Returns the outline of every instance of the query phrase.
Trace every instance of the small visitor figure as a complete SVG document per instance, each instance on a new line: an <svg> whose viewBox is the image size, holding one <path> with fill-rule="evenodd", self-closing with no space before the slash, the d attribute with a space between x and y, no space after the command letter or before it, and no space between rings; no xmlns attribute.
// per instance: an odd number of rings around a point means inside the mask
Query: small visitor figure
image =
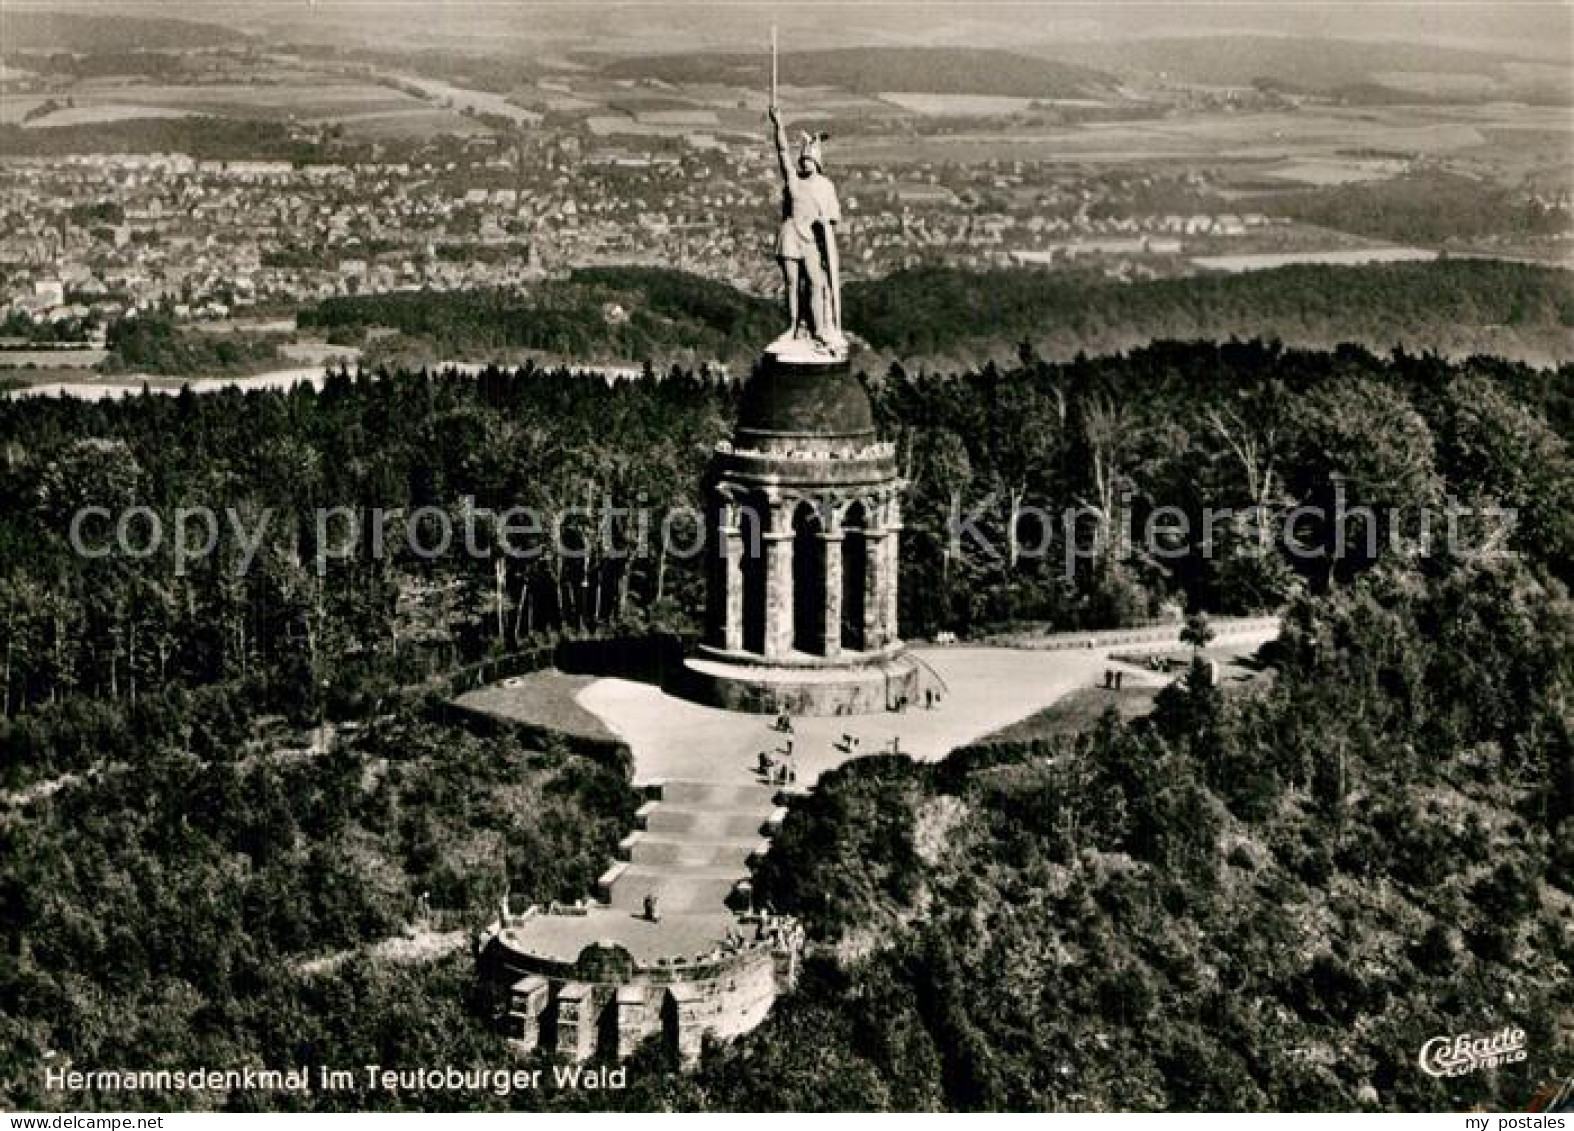
<svg viewBox="0 0 1574 1131"><path fill-rule="evenodd" d="M655 892L645 894L643 904L644 916L650 923L660 923L659 899Z"/></svg>

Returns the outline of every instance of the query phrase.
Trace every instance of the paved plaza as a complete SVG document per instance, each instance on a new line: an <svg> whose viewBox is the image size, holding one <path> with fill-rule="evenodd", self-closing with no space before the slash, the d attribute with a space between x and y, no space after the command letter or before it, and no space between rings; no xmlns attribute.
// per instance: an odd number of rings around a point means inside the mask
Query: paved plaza
<svg viewBox="0 0 1574 1131"><path fill-rule="evenodd" d="M567 962L593 942L617 942L642 963L675 956L694 957L722 945L736 922L723 901L747 875L749 854L763 849L778 790L758 772L761 752L795 767L797 791L811 788L820 775L856 757L895 751L930 762L1055 703L1073 691L1098 685L1107 669L1120 668L1128 686L1158 686L1172 677L1111 659L1111 655L1174 649L1174 636L1146 644L1101 644L1095 639L1062 648L933 647L910 650L925 672L922 686L939 692L932 709L921 699L900 713L793 718L790 733L776 729L773 717L720 710L675 697L650 684L609 677L587 682L543 673L533 680L564 680L560 689L632 749L637 784L660 789L660 799L642 810L639 827L604 880L600 900L570 914L538 915L509 929L514 946ZM1257 626L1229 637L1234 648L1257 646L1273 637L1274 627ZM660 922L645 918L645 900L654 896Z"/></svg>
<svg viewBox="0 0 1574 1131"><path fill-rule="evenodd" d="M1094 684L1110 664L1106 650L1036 651L982 647L913 648L909 653L940 678L925 683L939 690L939 703L928 710L921 699L899 713L793 718L791 736L774 731L771 717L708 708L673 696L653 685L620 679L597 680L579 692L576 700L622 739L634 753L637 781L698 780L729 784L757 782L756 769L759 752L783 753L790 737L799 788L809 788L822 773L856 756L895 751L929 762L1055 702L1073 689ZM844 743L844 735L857 739L855 746Z"/></svg>

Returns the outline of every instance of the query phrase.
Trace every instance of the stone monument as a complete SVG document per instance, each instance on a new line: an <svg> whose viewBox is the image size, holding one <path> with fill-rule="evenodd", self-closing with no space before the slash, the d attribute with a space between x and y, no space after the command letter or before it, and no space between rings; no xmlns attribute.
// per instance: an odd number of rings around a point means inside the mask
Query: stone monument
<svg viewBox="0 0 1574 1131"><path fill-rule="evenodd" d="M681 690L699 700L733 710L787 714L842 714L899 709L917 697L918 667L905 653L896 627L901 488L893 444L879 441L867 392L852 371L841 323L836 192L824 173L823 137L805 135L794 163L773 97L771 119L784 188L776 252L787 287L789 329L767 347L745 389L734 437L716 448L708 487L710 564L706 640L684 666ZM561 1058L625 1057L645 1038L659 1036L688 1064L696 1060L707 1036L726 1040L755 1028L796 980L805 937L799 923L766 911L735 911L754 902L747 870L785 818L777 790L794 778L754 781L742 760L729 767L726 751L716 751L716 777L646 782L636 828L618 846L619 859L598 879L595 903L510 911L506 900L477 947L484 975L505 991L502 1023L519 1054L549 1052Z"/></svg>
<svg viewBox="0 0 1574 1131"><path fill-rule="evenodd" d="M787 291L788 329L766 348L745 388L735 435L716 447L708 485L710 568L705 642L685 667L690 694L715 706L754 712L827 715L898 709L917 694L917 666L904 656L898 629L898 557L902 487L893 444L878 440L868 393L850 368L850 348L841 323L838 229L842 219L834 187L824 172L823 135L803 134L795 160L790 160L786 128L774 100L769 113L782 187L782 216L774 249Z"/></svg>

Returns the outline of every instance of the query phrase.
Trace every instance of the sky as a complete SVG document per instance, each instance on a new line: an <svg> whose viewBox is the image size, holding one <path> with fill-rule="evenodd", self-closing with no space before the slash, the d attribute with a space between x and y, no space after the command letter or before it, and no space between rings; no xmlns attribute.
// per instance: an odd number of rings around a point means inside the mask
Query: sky
<svg viewBox="0 0 1574 1131"><path fill-rule="evenodd" d="M688 47L745 48L763 40L772 21L781 25L784 46L814 48L843 44L938 44L988 47L1157 36L1241 33L1435 43L1574 62L1574 0L1495 0L1488 2L1393 0L1212 0L1206 3L1111 0L1096 3L1019 0L973 3L950 0L741 0L705 4L644 0L610 3L599 0L56 0L0 0L9 9L135 12L227 23L255 30L310 32L365 41L396 37L402 46L424 41L434 46L486 45L512 41L659 51Z"/></svg>

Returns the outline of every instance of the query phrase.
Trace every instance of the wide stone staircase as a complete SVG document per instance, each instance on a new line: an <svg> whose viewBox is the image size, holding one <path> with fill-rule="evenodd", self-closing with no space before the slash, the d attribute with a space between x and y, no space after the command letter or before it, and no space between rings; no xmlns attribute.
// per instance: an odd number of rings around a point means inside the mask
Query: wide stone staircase
<svg viewBox="0 0 1574 1131"><path fill-rule="evenodd" d="M705 1033L725 1038L751 1030L795 979L804 935L794 920L748 913L748 861L769 846L765 835L779 827L786 811L776 807L774 789L750 782L739 766L718 763L714 772L733 781L669 780L641 786L649 800L637 811L637 827L619 844L618 859L597 882L596 901L532 908L519 917L504 913L486 948L510 991L506 1023L514 1047L525 1052L544 1047L578 1061L609 1050L622 1058L647 1037L662 1032L686 1061L698 1056ZM654 899L659 915L645 915L647 899Z"/></svg>
<svg viewBox="0 0 1574 1131"><path fill-rule="evenodd" d="M784 815L775 805L773 788L760 784L678 780L650 784L646 790L655 796L637 812L638 829L620 843L619 859L598 882L598 897L614 908L642 911L646 897L654 895L661 915L719 911L742 894L734 891L747 876L749 860L769 847L767 838Z"/></svg>

